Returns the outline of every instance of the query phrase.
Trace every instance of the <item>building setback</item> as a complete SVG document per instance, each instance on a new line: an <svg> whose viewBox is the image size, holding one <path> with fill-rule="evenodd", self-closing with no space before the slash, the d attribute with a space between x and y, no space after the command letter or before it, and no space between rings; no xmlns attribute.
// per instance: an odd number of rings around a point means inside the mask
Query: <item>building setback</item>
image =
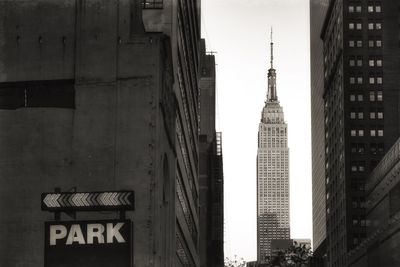
<svg viewBox="0 0 400 267"><path fill-rule="evenodd" d="M200 154L199 161L200 219L200 247L199 249L201 266L208 267L223 267L224 263L223 228L224 230L223 211L223 173L222 150L222 134L215 129L216 101L216 89L215 56L206 52L205 40L201 41L201 64L200 95L200 133L199 140Z"/></svg>
<svg viewBox="0 0 400 267"><path fill-rule="evenodd" d="M321 35L324 45L324 88L325 158L327 243L328 266L348 266L347 253L366 238L366 215L365 180L383 156L398 138L400 133L399 114L399 68L400 52L398 44L398 30L399 2L395 0L384 0L368 1L332 0L329 5Z"/></svg>
<svg viewBox="0 0 400 267"><path fill-rule="evenodd" d="M271 240L276 239L290 239L289 210L289 151L287 143L287 125L284 119L284 115L283 110L279 103L276 88L276 72L273 66L273 54L272 52L273 44L271 39L271 67L268 72L268 90L267 99L261 115L261 120L259 125L258 140L257 165L257 261L260 263L266 262L271 255Z"/></svg>
<svg viewBox="0 0 400 267"><path fill-rule="evenodd" d="M366 216L367 238L351 251L349 253L349 267L400 266L400 169L400 138L392 147L369 176L366 181Z"/></svg>
<svg viewBox="0 0 400 267"><path fill-rule="evenodd" d="M158 0L106 1L102 0L62 1L41 0L37 1L0 1L0 8L0 137L0 229L0 266L44 266L44 221L54 221L54 214L40 210L40 197L42 192L53 192L57 187L66 192L75 188L78 192L130 190L135 192L135 210L126 213L126 218L133 221L133 236L132 253L134 266L200 266L199 250L199 211L198 154L199 104L200 44L200 0ZM117 219L120 215L116 212L77 212L77 220L98 220ZM61 220L72 220L66 214L61 213Z"/></svg>
<svg viewBox="0 0 400 267"><path fill-rule="evenodd" d="M321 30L327 9L329 0L310 0L310 30L311 82L311 122L312 144L312 202L313 224L313 260L319 267L323 267L324 261L326 257L325 243L326 233L326 209L325 174L324 117L324 99L323 101L324 85L323 58L323 43L320 37Z"/></svg>

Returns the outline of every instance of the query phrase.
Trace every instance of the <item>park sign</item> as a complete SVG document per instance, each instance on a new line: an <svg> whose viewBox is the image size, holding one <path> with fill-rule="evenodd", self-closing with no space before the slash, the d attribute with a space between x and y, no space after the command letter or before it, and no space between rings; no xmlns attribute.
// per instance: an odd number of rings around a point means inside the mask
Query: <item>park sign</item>
<svg viewBox="0 0 400 267"><path fill-rule="evenodd" d="M45 223L45 267L74 267L78 266L91 267L131 267L132 249L131 250L132 239L131 222L128 220L101 220L99 221L54 221Z"/></svg>
<svg viewBox="0 0 400 267"><path fill-rule="evenodd" d="M64 192L42 193L41 198L42 210L57 212L58 211L85 211L108 210L134 210L134 191L108 191L106 192Z"/></svg>

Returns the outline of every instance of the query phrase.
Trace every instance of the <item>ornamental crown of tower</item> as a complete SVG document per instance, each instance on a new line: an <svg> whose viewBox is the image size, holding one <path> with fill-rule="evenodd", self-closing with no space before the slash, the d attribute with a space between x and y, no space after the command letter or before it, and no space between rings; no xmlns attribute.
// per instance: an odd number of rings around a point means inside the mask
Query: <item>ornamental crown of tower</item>
<svg viewBox="0 0 400 267"><path fill-rule="evenodd" d="M263 108L261 121L264 123L271 124L271 123L275 124L276 123L281 124L279 123L284 123L284 116L282 108L279 103L277 95L276 82L276 71L273 67L273 46L272 31L271 27L270 39L271 37L270 46L270 68L268 71L268 85L267 96L264 108Z"/></svg>

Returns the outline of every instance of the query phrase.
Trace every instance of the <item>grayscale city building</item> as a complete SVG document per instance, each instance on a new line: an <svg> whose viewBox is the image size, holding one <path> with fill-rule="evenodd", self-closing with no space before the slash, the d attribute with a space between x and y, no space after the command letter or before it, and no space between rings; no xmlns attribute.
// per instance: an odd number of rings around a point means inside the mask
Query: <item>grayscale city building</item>
<svg viewBox="0 0 400 267"><path fill-rule="evenodd" d="M200 108L199 163L199 213L200 241L199 245L200 267L224 267L224 240L223 191L223 169L222 146L222 132L216 132L215 124L216 120L216 83L215 56L211 53L206 52L206 47L205 40L202 38L200 47L201 51L201 61L200 96Z"/></svg>
<svg viewBox="0 0 400 267"><path fill-rule="evenodd" d="M45 223L91 221L129 220L131 224L130 242L118 236L119 241L129 242L127 253L130 260L124 266L200 266L199 244L202 233L200 229L199 141L200 113L199 106L212 107L215 102L212 95L201 104L199 87L201 75L200 0L120 0L112 1L96 0L66 1L38 0L34 1L0 1L0 172L0 266L53 267L45 262L48 257L45 228ZM112 211L59 212L53 213L41 209L41 194L47 192L102 192L132 190L135 196L134 209L126 212ZM215 157L220 161L211 171L218 171L214 191L219 194L215 199L214 225L222 225L222 165L221 136L214 133L215 113L200 117L204 126L209 120ZM214 229L213 243L221 255L223 226ZM71 241L78 249L81 244L71 234ZM60 246L61 255L72 246ZM206 164L202 173L211 173ZM99 236L93 249L103 240ZM59 261L56 266L71 266ZM110 243L110 257L115 248ZM72 266L92 266L78 263ZM74 260L83 260L77 256Z"/></svg>
<svg viewBox="0 0 400 267"><path fill-rule="evenodd" d="M366 179L385 154L400 136L400 74L400 52L398 35L399 31L399 0L358 1L354 0L330 0L321 32L323 42L324 84L324 114L326 210L326 231L327 265L331 267L339 267L348 266L348 253L367 239L367 229L370 222L367 218L366 197Z"/></svg>
<svg viewBox="0 0 400 267"><path fill-rule="evenodd" d="M400 138L385 155L377 166L371 173L367 179L365 189L367 238L361 242L352 250L348 254L348 266L355 267L381 267L385 266L389 267L396 266L400 266Z"/></svg>
<svg viewBox="0 0 400 267"><path fill-rule="evenodd" d="M257 261L261 263L266 261L267 257L271 257L271 240L278 239L290 239L289 197L289 150L287 142L287 125L284 119L284 114L277 97L276 78L276 71L273 67L273 44L271 39L271 66L268 72L268 89L267 98L262 111L258 134L257 169Z"/></svg>
<svg viewBox="0 0 400 267"><path fill-rule="evenodd" d="M324 101L323 97L324 91L323 45L323 42L320 37L321 32L326 12L328 8L329 0L310 0L310 63L311 67L310 71L311 77L311 123L312 145L312 206L313 238L313 266L319 267L323 267L326 259L326 203L325 180L325 152L324 113Z"/></svg>

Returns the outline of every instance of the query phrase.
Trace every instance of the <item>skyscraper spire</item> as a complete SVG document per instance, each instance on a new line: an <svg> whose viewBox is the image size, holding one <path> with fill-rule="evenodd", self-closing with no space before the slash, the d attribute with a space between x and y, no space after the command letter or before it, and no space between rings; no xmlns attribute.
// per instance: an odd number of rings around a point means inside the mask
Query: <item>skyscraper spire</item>
<svg viewBox="0 0 400 267"><path fill-rule="evenodd" d="M271 40L270 45L271 54L270 59L271 68L268 71L268 87L267 102L274 102L278 101L276 87L276 72L274 68L273 67L273 51L272 26L270 36Z"/></svg>
<svg viewBox="0 0 400 267"><path fill-rule="evenodd" d="M271 69L273 69L273 31L271 26L270 38L271 40L270 44L271 50L270 48L271 52L271 56L270 59Z"/></svg>

